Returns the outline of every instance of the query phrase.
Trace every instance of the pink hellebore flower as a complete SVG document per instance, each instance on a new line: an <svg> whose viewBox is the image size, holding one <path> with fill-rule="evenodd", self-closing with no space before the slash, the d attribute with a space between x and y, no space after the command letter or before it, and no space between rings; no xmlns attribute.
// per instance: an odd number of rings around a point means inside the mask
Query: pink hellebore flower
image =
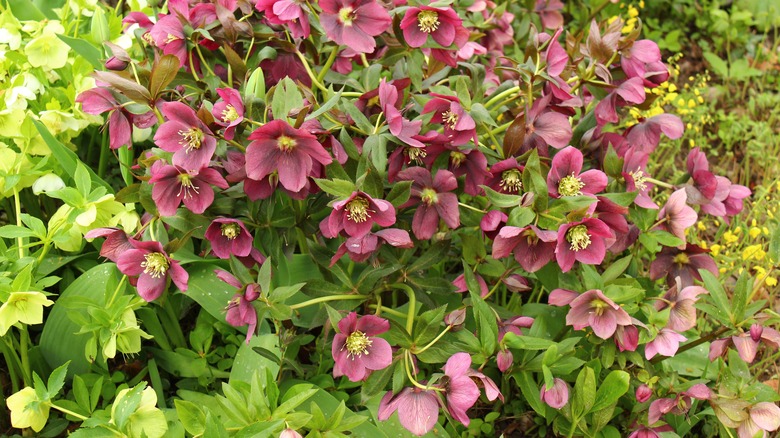
<svg viewBox="0 0 780 438"><path fill-rule="evenodd" d="M186 37L182 23L174 12L161 18L150 29L149 34L157 47L163 51L163 54L176 56L180 62L180 66L187 66L188 53Z"/></svg>
<svg viewBox="0 0 780 438"><path fill-rule="evenodd" d="M126 110L117 100L112 92L108 88L98 87L83 92L77 96L76 101L82 104L82 109L85 113L90 114L97 115L109 112L108 124L109 134L109 145L111 149L117 149L123 146L132 146L132 138L133 126L140 128L148 128L154 125L158 121L152 111L139 115L133 114Z"/></svg>
<svg viewBox="0 0 780 438"><path fill-rule="evenodd" d="M716 177L713 173L709 171L709 164L706 156L697 146L689 152L686 162L687 171L693 180L693 184L686 185L686 192L691 203L698 204L704 204L715 196L718 184Z"/></svg>
<svg viewBox="0 0 780 438"><path fill-rule="evenodd" d="M772 328L757 326L760 330L757 329L755 323L749 332L736 335L729 337L716 340L712 342L710 346L709 357L710 361L714 361L719 357L725 355L729 345L733 343L740 357L747 363L752 363L756 358L758 351L758 346L762 342L776 349L780 347L780 332Z"/></svg>
<svg viewBox="0 0 780 438"><path fill-rule="evenodd" d="M230 218L217 218L210 224L205 233L205 238L211 243L212 251L216 256L222 259L228 259L232 255L239 257L245 257L250 254L253 246L253 238L242 221Z"/></svg>
<svg viewBox="0 0 780 438"><path fill-rule="evenodd" d="M622 69L628 78L640 77L644 79L648 69L651 73L655 73L657 63L660 63L662 58L660 50L658 46L653 40L636 40L629 49L621 51L621 57L620 64Z"/></svg>
<svg viewBox="0 0 780 438"><path fill-rule="evenodd" d="M246 342L248 345L255 332L257 325L257 311L251 303L257 299L260 295L260 290L259 285L253 283L244 287L238 279L228 272L223 270L215 270L217 277L224 282L238 289L239 290L230 301L227 307L226 320L231 326L238 327L247 326L247 333Z"/></svg>
<svg viewBox="0 0 780 438"><path fill-rule="evenodd" d="M183 202L186 208L197 214L203 213L212 203L214 199L214 192L211 185L224 189L229 188L227 183L217 170L206 167L190 172L179 167L165 164L161 161L157 161L152 165L150 183L154 184L152 190L152 197L161 216L174 216L179 205Z"/></svg>
<svg viewBox="0 0 780 438"><path fill-rule="evenodd" d="M663 296L663 301L659 300L655 302L655 308L660 311L668 307L670 310L669 318L666 327L677 332L683 332L692 328L696 325L696 310L694 305L700 295L705 294L709 294L707 290L699 286L688 286L683 288L679 282L669 289Z"/></svg>
<svg viewBox="0 0 780 438"><path fill-rule="evenodd" d="M103 237L105 238L100 250L100 256L105 257L116 263L118 259L124 252L134 248L126 232L118 228L97 228L87 232L84 236L87 239L93 239Z"/></svg>
<svg viewBox="0 0 780 438"><path fill-rule="evenodd" d="M632 104L640 104L644 102L646 97L644 85L642 78L630 78L620 84L603 99L596 106L594 113L599 126L609 123L617 123L619 119L616 108Z"/></svg>
<svg viewBox="0 0 780 438"><path fill-rule="evenodd" d="M430 93L434 98L425 103L421 114L433 113L430 123L442 124L444 128L444 134L450 139L452 146L458 146L463 145L473 140L475 144L477 143L476 124L474 120L465 110L460 104L460 100L456 97L434 93Z"/></svg>
<svg viewBox="0 0 780 438"><path fill-rule="evenodd" d="M639 122L628 129L625 135L628 142L646 152L650 153L656 148L660 141L661 132L671 139L677 139L681 137L684 131L684 126L680 118L675 115L669 114L660 114Z"/></svg>
<svg viewBox="0 0 780 438"><path fill-rule="evenodd" d="M753 438L761 431L763 437L767 437L766 432L772 432L780 428L780 408L772 402L760 402L748 408L748 417L737 427L738 438Z"/></svg>
<svg viewBox="0 0 780 438"><path fill-rule="evenodd" d="M560 151L552 158L551 169L547 176L548 194L555 198L570 196L593 195L604 190L608 182L606 174L600 170L594 169L582 172L583 162L583 155L580 150L572 146L568 146Z"/></svg>
<svg viewBox="0 0 780 438"><path fill-rule="evenodd" d="M420 240L430 239L437 230L440 217L447 226L454 229L460 225L460 219L457 195L451 192L457 189L457 181L454 175L446 170L438 170L434 178L429 170L421 167L412 167L398 172L398 180L412 180L411 199L401 207L407 207L418 204L412 223L412 229L416 238Z"/></svg>
<svg viewBox="0 0 780 438"><path fill-rule="evenodd" d="M287 428L287 429L283 430L279 436L279 438L303 438L303 436L295 430Z"/></svg>
<svg viewBox="0 0 780 438"><path fill-rule="evenodd" d="M270 122L255 130L248 138L253 141L246 147L246 169L247 177L257 181L262 180L277 171L279 181L283 187L292 192L299 192L307 184L307 178L312 171L315 160L324 166L332 163L332 158L318 141L315 136L301 129L295 129L285 121L277 119Z"/></svg>
<svg viewBox="0 0 780 438"><path fill-rule="evenodd" d="M708 400L713 397L711 391L705 384L695 384L687 390L680 393L674 398L668 398L658 399L652 402L648 411L648 424L652 425L659 421L664 414L671 413L674 415L681 415L687 413L691 406L693 398L700 400Z"/></svg>
<svg viewBox="0 0 780 438"><path fill-rule="evenodd" d="M557 233L557 244L555 252L557 261L563 272L569 272L576 261L586 264L596 265L602 262L606 254L606 239L614 238L612 231L604 222L595 218L586 218L579 222L568 223L560 226Z"/></svg>
<svg viewBox="0 0 780 438"><path fill-rule="evenodd" d="M497 354L496 359L497 367L502 373L507 371L511 367L513 363L513 355L511 351L507 349L508 350L500 350Z"/></svg>
<svg viewBox="0 0 780 438"><path fill-rule="evenodd" d="M649 194L655 184L646 181L649 175L646 172L646 167L649 157L647 153L630 147L625 153L623 157L624 161L623 169L621 174L626 184L626 191L631 192L638 192L634 202L638 206L648 209L657 209L659 208L652 199Z"/></svg>
<svg viewBox="0 0 780 438"><path fill-rule="evenodd" d="M660 436L659 433L668 432L672 432L675 430L667 424L663 424L663 425L655 427L649 427L643 425L633 431L627 438L661 438L661 434Z"/></svg>
<svg viewBox="0 0 780 438"><path fill-rule="evenodd" d="M358 262L364 262L374 254L379 248L385 242L395 247L404 248L412 248L414 245L407 231L394 228L386 228L373 233L369 233L359 237L348 237L345 242L340 245L335 254L331 259L330 266L333 266L344 254L348 254L351 260Z"/></svg>
<svg viewBox="0 0 780 438"><path fill-rule="evenodd" d="M328 38L341 45L345 45L356 52L361 53L371 53L375 50L376 44L374 37L383 33L391 26L392 20L387 10L374 0L319 0L319 5L322 9L320 16L320 21Z"/></svg>
<svg viewBox="0 0 780 438"><path fill-rule="evenodd" d="M666 203L660 210L658 214L658 220L664 220L659 226L660 229L667 231L684 242L679 248L685 248L686 237L685 235L686 229L690 228L696 223L698 216L694 210L686 204L687 195L684 189L679 189L670 196Z"/></svg>
<svg viewBox="0 0 780 438"><path fill-rule="evenodd" d="M472 361L469 353L461 352L453 355L448 359L443 369L445 374L448 378L446 385L446 392L447 408L452 417L466 426L471 422L466 413L476 402L479 398L480 392L476 384L468 374Z"/></svg>
<svg viewBox="0 0 780 438"><path fill-rule="evenodd" d="M501 229L505 226L508 219L508 215L500 210L491 210L484 215L480 221L480 228L484 235L491 239L495 239Z"/></svg>
<svg viewBox="0 0 780 438"><path fill-rule="evenodd" d="M291 35L295 38L308 38L310 34L310 24L308 16L308 10L304 8L305 2L298 0L257 0L254 7L259 11L264 13L268 23L272 25L281 25L289 28Z"/></svg>
<svg viewBox="0 0 780 438"><path fill-rule="evenodd" d="M198 170L208 165L216 149L216 139L210 130L198 117L192 108L180 102L166 102L162 107L161 112L168 119L158 129L154 137L154 141L159 147L168 152L174 152L172 164L183 168L188 171Z"/></svg>
<svg viewBox="0 0 780 438"><path fill-rule="evenodd" d="M498 321L498 342L501 342L506 334L510 332L518 336L522 336L521 328L530 328L533 324L535 320L531 317L521 316L517 316L506 320L502 320Z"/></svg>
<svg viewBox="0 0 780 438"><path fill-rule="evenodd" d="M447 169L457 177L465 176L464 192L472 196L478 196L484 192L480 186L484 184L486 178L490 175L487 169L487 159L483 153L475 147L469 148L460 148L448 143L436 142L426 148L427 157L423 160L430 169L433 164L440 155L448 153L449 157Z"/></svg>
<svg viewBox="0 0 780 438"><path fill-rule="evenodd" d="M335 361L334 376L346 375L351 381L356 382L365 379L371 371L384 369L392 363L392 351L388 341L376 336L389 330L390 326L388 321L373 315L366 315L359 318L354 311L337 323L340 333L336 334L332 346L332 354Z"/></svg>
<svg viewBox="0 0 780 438"><path fill-rule="evenodd" d="M534 10L539 16L543 27L547 29L557 29L564 25L563 16L561 12L565 6L561 0L536 0Z"/></svg>
<svg viewBox="0 0 780 438"><path fill-rule="evenodd" d="M327 219L323 220L320 227L325 237L334 238L343 230L351 237L356 238L361 237L369 233L374 223L384 227L392 226L396 221L396 210L390 202L379 199L375 199L363 192L356 191L345 200L339 201L333 204L333 210Z"/></svg>
<svg viewBox="0 0 780 438"><path fill-rule="evenodd" d="M555 258L555 249L557 236L554 231L541 230L532 224L522 228L507 226L503 227L494 238L492 250L492 256L497 259L507 257L512 253L520 265L528 272L536 272Z"/></svg>
<svg viewBox="0 0 780 438"><path fill-rule="evenodd" d="M637 327L634 325L619 325L616 330L614 337L615 344L616 344L621 352L626 351L635 351L638 346L639 333Z"/></svg>
<svg viewBox="0 0 780 438"><path fill-rule="evenodd" d="M551 388L547 388L546 384L543 384L540 391L540 399L549 406L555 409L560 409L568 403L569 397L569 388L565 381L559 378L555 378L553 386Z"/></svg>
<svg viewBox="0 0 780 438"><path fill-rule="evenodd" d="M133 248L122 253L117 260L117 266L119 270L130 278L130 283L137 287L138 293L145 301L149 302L159 298L166 289L168 278L172 279L174 283L182 292L186 292L188 285L188 274L180 265L178 261L172 260L164 250L160 242L152 241L140 241L130 240Z"/></svg>
<svg viewBox="0 0 780 438"><path fill-rule="evenodd" d="M681 287L685 287L694 285L694 280L702 280L698 270L703 269L710 271L715 277L719 274L717 266L713 258L708 255L709 251L693 244L687 244L683 250L678 248L666 247L661 250L656 256L650 267L650 279L657 280L665 276L669 287L673 287L676 283L676 279L680 277Z"/></svg>
<svg viewBox="0 0 780 438"><path fill-rule="evenodd" d="M383 77L376 92L379 98L379 105L386 118L391 134L395 136L404 143L417 149L410 149L407 157L413 161L425 157L425 144L420 141L419 134L422 121L411 121L404 118L399 109L403 99L403 88L399 89L403 83L398 84L396 80L389 84Z"/></svg>
<svg viewBox="0 0 780 438"><path fill-rule="evenodd" d="M465 274L460 274L456 279L452 281L453 286L457 287L456 292L459 293L464 293L468 291L468 287L465 278ZM479 274L475 272L475 276L480 288L480 295L483 299L489 293L489 289L486 282L483 277Z"/></svg>
<svg viewBox="0 0 780 438"><path fill-rule="evenodd" d="M214 104L212 111L214 117L217 124L225 127L224 137L228 140L233 140L236 127L243 121L244 115L244 105L239 92L232 88L217 88L217 94L223 99Z"/></svg>
<svg viewBox="0 0 780 438"><path fill-rule="evenodd" d="M566 317L566 324L571 326L576 330L581 330L589 326L593 329L595 335L603 339L609 339L616 331L618 326L627 326L633 324L629 314L613 301L604 295L602 291L593 289L586 292L574 299L570 304L570 309Z"/></svg>
<svg viewBox="0 0 780 438"><path fill-rule="evenodd" d="M441 8L426 6L410 7L406 12L400 24L404 37L408 45L415 48L423 46L430 35L436 43L443 47L448 47L455 42L458 29L463 27L462 20L458 15L451 7Z"/></svg>
<svg viewBox="0 0 780 438"><path fill-rule="evenodd" d="M652 389L646 384L641 384L636 390L635 395L637 402L642 403L646 402L652 397L653 393Z"/></svg>
<svg viewBox="0 0 780 438"><path fill-rule="evenodd" d="M571 125L567 116L558 112L554 111L549 107L552 96L551 94L534 101L533 105L525 116L525 136L521 147L519 153L524 153L536 148L541 156L549 156L548 145L556 149L561 149L567 146L572 137L573 133Z"/></svg>
<svg viewBox="0 0 780 438"><path fill-rule="evenodd" d="M515 157L510 157L495 164L489 169L490 177L485 181L485 185L496 191L509 194L520 195L522 191L522 175L524 167L520 165Z"/></svg>
<svg viewBox="0 0 780 438"><path fill-rule="evenodd" d="M416 387L411 388L407 387L393 397L392 391L388 391L381 399L377 416L378 420L383 421L387 420L394 412L398 411L398 418L402 426L415 435L422 436L434 429L438 419L439 409L442 403L435 390L426 390Z"/></svg>
<svg viewBox="0 0 780 438"><path fill-rule="evenodd" d="M645 345L645 356L648 361L658 354L669 357L673 357L676 353L679 347L679 344L688 339L670 328L663 328L654 339Z"/></svg>

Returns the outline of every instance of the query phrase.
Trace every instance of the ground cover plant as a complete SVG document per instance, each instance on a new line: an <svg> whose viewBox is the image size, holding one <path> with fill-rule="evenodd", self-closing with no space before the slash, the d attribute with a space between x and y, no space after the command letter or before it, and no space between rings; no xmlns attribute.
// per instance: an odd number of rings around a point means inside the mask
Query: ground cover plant
<svg viewBox="0 0 780 438"><path fill-rule="evenodd" d="M0 325L5 433L27 436L284 436L580 436L584 437L765 436L780 428L776 294L780 239L776 218L780 177L777 162L776 28L764 6L745 1L724 9L714 3L680 2L670 13L681 26L695 26L699 33L670 35L662 2L457 1L421 2L358 0L83 1L47 2L8 0L0 3L0 72L3 76L0 181ZM674 55L696 38L702 53Z"/></svg>

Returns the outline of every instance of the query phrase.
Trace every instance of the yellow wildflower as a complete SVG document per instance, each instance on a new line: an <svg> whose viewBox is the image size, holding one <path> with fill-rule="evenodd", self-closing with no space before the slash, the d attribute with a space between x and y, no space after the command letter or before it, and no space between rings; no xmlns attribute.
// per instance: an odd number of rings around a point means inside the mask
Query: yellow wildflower
<svg viewBox="0 0 780 438"><path fill-rule="evenodd" d="M742 253L742 259L746 261L753 259L759 261L763 260L766 255L762 248L762 245L758 244L754 245L751 245L745 248Z"/></svg>
<svg viewBox="0 0 780 438"><path fill-rule="evenodd" d="M765 284L770 287L772 287L777 286L778 282L777 278L773 277L767 277L765 280Z"/></svg>
<svg viewBox="0 0 780 438"><path fill-rule="evenodd" d="M761 229L755 226L755 224L754 225L754 226L750 228L749 232L749 236L753 239L756 239L760 234L761 236L762 231ZM755 219L754 222L755 223Z"/></svg>
<svg viewBox="0 0 780 438"><path fill-rule="evenodd" d="M722 246L718 244L713 244L710 248L711 254L716 257L719 255L722 248Z"/></svg>

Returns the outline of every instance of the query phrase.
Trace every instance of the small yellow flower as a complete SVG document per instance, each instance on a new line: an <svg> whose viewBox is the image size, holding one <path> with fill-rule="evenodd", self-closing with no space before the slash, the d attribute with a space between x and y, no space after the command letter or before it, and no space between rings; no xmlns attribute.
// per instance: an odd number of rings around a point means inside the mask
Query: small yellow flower
<svg viewBox="0 0 780 438"><path fill-rule="evenodd" d="M754 222L754 226L750 228L749 232L749 236L753 239L756 239L760 234L761 236L762 231L761 229L755 226L755 219Z"/></svg>
<svg viewBox="0 0 780 438"><path fill-rule="evenodd" d="M736 242L740 239L739 238L736 234L730 230L728 230L723 234L723 238L724 240L727 244L731 244Z"/></svg>
<svg viewBox="0 0 780 438"><path fill-rule="evenodd" d="M38 398L34 389L30 387L25 388L7 398L6 404L11 413L11 422L12 426L20 429L31 427L35 433L43 429L48 419L50 407L48 402L41 402Z"/></svg>
<svg viewBox="0 0 780 438"><path fill-rule="evenodd" d="M706 226L702 221L698 221L700 222L697 222L697 227L700 231L704 231L706 230Z"/></svg>
<svg viewBox="0 0 780 438"><path fill-rule="evenodd" d="M746 261L753 259L754 260L760 261L764 259L766 255L761 246L763 245L757 244L755 245L751 245L745 248L742 253L742 259Z"/></svg>
<svg viewBox="0 0 780 438"><path fill-rule="evenodd" d="M777 286L778 282L778 280L774 277L767 277L765 280L765 284L770 287L772 287Z"/></svg>
<svg viewBox="0 0 780 438"><path fill-rule="evenodd" d="M716 257L719 256L722 246L717 244L713 244L710 248L711 254Z"/></svg>

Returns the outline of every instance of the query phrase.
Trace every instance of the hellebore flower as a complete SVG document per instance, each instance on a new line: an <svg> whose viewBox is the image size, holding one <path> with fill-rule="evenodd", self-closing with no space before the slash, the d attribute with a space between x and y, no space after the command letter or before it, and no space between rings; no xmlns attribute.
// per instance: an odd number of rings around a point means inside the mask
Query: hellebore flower
<svg viewBox="0 0 780 438"><path fill-rule="evenodd" d="M406 12L400 24L406 43L411 47L417 48L423 46L430 35L434 41L443 47L448 47L455 42L458 29L463 27L462 20L458 15L451 7L441 8L426 6L410 7Z"/></svg>
<svg viewBox="0 0 780 438"><path fill-rule="evenodd" d="M385 340L376 336L389 330L390 326L388 321L373 315L365 315L359 318L354 311L337 323L340 333L336 334L332 346L332 354L335 361L334 372L334 378L344 374L353 382L361 381L367 377L370 371L384 369L392 363L392 351L389 343Z"/></svg>
<svg viewBox="0 0 780 438"><path fill-rule="evenodd" d="M132 241L133 249L128 250L119 256L117 267L122 273L128 276L131 284L137 287L138 293L145 301L150 302L160 297L165 290L168 278L172 279L174 283L182 292L186 292L188 285L188 274L180 265L178 261L172 260L164 250L161 243L156 241Z"/></svg>
<svg viewBox="0 0 780 438"><path fill-rule="evenodd" d="M551 169L547 177L548 194L555 198L570 196L593 195L602 191L606 188L607 182L607 177L605 173L596 169L592 169L581 173L583 164L583 155L580 150L572 146L568 146L560 151L552 158Z"/></svg>
<svg viewBox="0 0 780 438"><path fill-rule="evenodd" d="M42 292L36 291L15 291L10 293L7 299L0 307L0 336L4 336L10 327L18 322L28 325L39 324L43 322L43 306L50 306L55 303L48 299Z"/></svg>
<svg viewBox="0 0 780 438"><path fill-rule="evenodd" d="M630 78L620 84L596 105L594 112L599 126L609 123L617 123L619 119L616 108L632 104L640 104L644 102L646 97L643 80L640 78Z"/></svg>
<svg viewBox="0 0 780 438"><path fill-rule="evenodd" d="M238 279L228 272L223 270L215 270L217 277L224 282L238 289L239 290L228 303L226 315L226 322L235 327L247 326L247 332L246 343L249 343L255 332L257 324L257 313L251 302L256 300L260 295L260 287L256 284L249 284L244 287Z"/></svg>
<svg viewBox="0 0 780 438"><path fill-rule="evenodd" d="M642 403L646 402L652 397L653 393L652 389L646 384L641 384L636 390L635 395L637 402Z"/></svg>
<svg viewBox="0 0 780 438"><path fill-rule="evenodd" d="M298 192L306 186L308 176L312 171L314 165L313 159L325 166L332 162L332 158L317 140L315 136L301 129L295 129L285 121L277 119L270 122L255 130L248 138L253 141L246 147L246 169L247 177L254 180L262 180L277 171L279 181L284 188L292 192Z"/></svg>
<svg viewBox="0 0 780 438"><path fill-rule="evenodd" d="M166 102L162 107L161 112L168 120L159 127L154 137L155 143L163 150L174 153L172 161L173 165L181 167L188 171L196 171L208 165L216 149L216 139L210 130L198 117L192 108L180 102Z"/></svg>
<svg viewBox="0 0 780 438"><path fill-rule="evenodd" d="M705 384L695 384L687 390L680 393L674 398L668 398L658 399L652 402L648 411L648 424L652 425L659 421L662 416L668 413L675 415L681 415L687 413L691 406L693 398L700 400L708 400L713 396L711 391Z"/></svg>
<svg viewBox="0 0 780 438"><path fill-rule="evenodd" d="M633 145L648 153L652 152L657 146L660 140L661 132L671 139L677 139L681 137L684 131L684 126L680 118L675 115L669 114L660 114L639 122L628 129L625 135L628 143Z"/></svg>
<svg viewBox="0 0 780 438"><path fill-rule="evenodd" d="M45 426L48 419L51 404L39 399L37 394L33 387L26 387L7 398L6 404L10 412L12 426L20 429L31 428L35 432L41 431Z"/></svg>
<svg viewBox="0 0 780 438"><path fill-rule="evenodd" d="M687 244L683 250L678 248L666 247L661 250L656 256L650 267L650 279L657 280L665 276L669 287L676 285L676 279L680 277L680 283L683 288L694 285L694 280L702 280L698 270L703 269L710 271L715 277L719 274L717 266L713 258L708 255L709 251L693 244Z"/></svg>
<svg viewBox="0 0 780 438"><path fill-rule="evenodd" d="M188 56L187 43L183 25L179 18L174 13L161 17L150 29L149 34L157 47L161 49L165 55L175 55L180 60L180 66L186 66Z"/></svg>
<svg viewBox="0 0 780 438"><path fill-rule="evenodd" d="M571 326L576 330L581 330L589 326L593 329L595 335L603 339L608 339L614 334L618 326L628 326L633 323L629 314L613 301L604 295L602 291L593 289L588 291L571 301L570 305L571 307L566 317L566 324Z"/></svg>
<svg viewBox="0 0 780 438"><path fill-rule="evenodd" d="M289 428L283 430L279 436L279 438L304 438L301 434L294 430Z"/></svg>
<svg viewBox="0 0 780 438"><path fill-rule="evenodd" d="M351 238L359 238L369 233L374 223L384 227L392 226L396 221L396 210L390 202L379 199L375 199L363 192L355 191L347 199L333 204L333 210L329 216L321 222L320 228L326 238L335 238L343 229Z"/></svg>
<svg viewBox="0 0 780 438"><path fill-rule="evenodd" d="M460 225L457 194L451 192L457 189L457 181L452 172L445 170L438 170L434 178L428 170L421 167L413 167L400 171L397 176L399 180L412 180L411 199L401 207L407 207L418 204L412 223L412 229L415 236L418 240L429 240L437 230L440 217L447 226L454 229Z"/></svg>
<svg viewBox="0 0 780 438"><path fill-rule="evenodd" d="M468 286L465 278L465 274L460 274L456 279L452 281L453 286L457 287L456 292L459 293L463 293L468 291ZM475 276L480 288L480 294L483 299L489 293L489 289L486 282L483 277L479 274L475 272Z"/></svg>
<svg viewBox="0 0 780 438"><path fill-rule="evenodd" d="M534 318L523 316L517 316L509 319L498 321L498 342L501 342L505 335L510 332L518 336L522 336L521 328L530 328L534 322Z"/></svg>
<svg viewBox="0 0 780 438"><path fill-rule="evenodd" d="M505 213L499 210L491 210L484 215L480 221L480 228L484 235L491 239L495 239L502 227L506 224L508 217Z"/></svg>
<svg viewBox="0 0 780 438"><path fill-rule="evenodd" d="M356 52L361 53L371 53L375 50L376 44L374 37L383 33L391 26L392 20L387 10L374 0L318 0L322 11L319 18L327 36L339 45L345 45Z"/></svg>
<svg viewBox="0 0 780 438"><path fill-rule="evenodd" d="M513 253L516 260L527 272L536 272L555 258L555 251L557 236L554 231L542 230L532 224L522 228L507 226L503 227L494 238L492 250L492 256L497 259L507 257Z"/></svg>
<svg viewBox="0 0 780 438"><path fill-rule="evenodd" d="M348 254L351 260L358 262L362 262L366 260L379 249L384 241L394 247L405 248L412 248L414 245L407 231L393 228L387 228L373 233L369 233L359 237L350 237L343 243L339 247L331 260L330 266L333 266L344 254Z"/></svg>
<svg viewBox="0 0 780 438"><path fill-rule="evenodd" d="M381 110L384 114L387 121L391 134L395 136L404 143L420 150L409 150L408 156L412 161L425 156L425 144L421 142L418 136L423 121L410 121L404 118L399 109L403 99L402 89L398 90L401 84L389 83L384 79L382 79L377 89L377 93Z"/></svg>
<svg viewBox="0 0 780 438"><path fill-rule="evenodd" d="M431 168L439 155L443 153L449 153L449 157L447 170L451 171L456 177L465 176L464 192L470 195L475 196L482 194L483 190L479 186L483 184L486 178L490 175L487 169L487 159L483 153L476 148L460 148L448 143L435 142L426 148L427 157L423 160L426 163L427 167Z"/></svg>
<svg viewBox="0 0 780 438"><path fill-rule="evenodd" d="M638 346L639 333L637 327L634 325L619 325L616 330L614 338L616 344L621 352L624 351L635 351Z"/></svg>
<svg viewBox="0 0 780 438"><path fill-rule="evenodd" d="M549 156L548 145L556 149L561 149L567 146L573 135L571 124L567 116L550 109L551 93L535 101L526 115L520 115L515 120L522 120L525 126L519 151L512 149L512 155L521 154L536 148L541 156Z"/></svg>
<svg viewBox="0 0 780 438"><path fill-rule="evenodd" d="M183 202L185 206L194 213L201 214L211 205L214 199L214 192L211 185L224 189L228 188L228 184L217 170L206 167L189 172L182 168L165 164L161 161L157 161L152 165L150 183L154 184L152 190L152 197L161 216L174 216L179 205Z"/></svg>
<svg viewBox="0 0 780 438"><path fill-rule="evenodd" d="M776 349L780 347L780 332L770 327L762 327L754 324L748 333L742 333L729 337L716 340L712 342L710 346L709 357L710 361L714 361L719 357L725 355L729 345L733 343L740 357L747 363L752 363L755 359L758 351L758 347L761 342L768 344Z"/></svg>
<svg viewBox="0 0 780 438"><path fill-rule="evenodd" d="M125 251L133 248L126 233L122 230L118 228L97 228L87 232L84 236L87 239L93 239L102 237L106 237L100 249L100 256L105 257L116 263L120 255Z"/></svg>
<svg viewBox="0 0 780 438"><path fill-rule="evenodd" d="M645 181L649 177L646 173L646 167L649 156L649 154L634 148L629 148L624 155L624 166L621 174L626 184L626 192L638 192L634 202L638 206L648 209L657 209L659 208L652 199L649 194L655 184Z"/></svg>
<svg viewBox="0 0 780 438"><path fill-rule="evenodd" d="M737 427L738 438L753 438L760 430L762 433L762 437L766 437L766 432L772 432L780 428L780 408L772 402L760 402L748 408L748 417Z"/></svg>
<svg viewBox="0 0 780 438"><path fill-rule="evenodd" d="M253 243L253 238L242 221L230 218L217 218L210 224L205 233L205 237L211 244L213 253L218 257L222 259L228 259L232 255L239 257L245 257L249 255L252 249Z"/></svg>
<svg viewBox="0 0 780 438"><path fill-rule="evenodd" d="M157 121L155 116L152 111L139 115L133 114L126 110L117 100L113 93L108 88L98 87L82 92L77 96L76 101L82 104L82 110L88 114L98 115L109 111L108 125L109 133L109 145L111 149L117 149L125 145L132 146L132 140L133 126L140 128L148 128L154 125Z"/></svg>
<svg viewBox="0 0 780 438"><path fill-rule="evenodd" d="M614 237L609 227L599 219L591 218L586 218L579 222L568 223L560 226L557 233L557 244L555 252L557 261L563 272L569 272L576 261L586 264L596 265L602 262L606 254L606 244L605 239Z"/></svg>
<svg viewBox="0 0 780 438"><path fill-rule="evenodd" d="M509 194L520 195L522 190L522 178L523 166L519 165L516 158L511 157L495 164L489 169L490 176L484 184L496 191Z"/></svg>
<svg viewBox="0 0 780 438"><path fill-rule="evenodd" d="M645 346L645 356L648 361L657 354L669 357L673 357L676 353L679 347L679 344L688 339L670 328L663 328L652 341L648 342Z"/></svg>
<svg viewBox="0 0 780 438"><path fill-rule="evenodd" d="M718 185L718 182L715 175L709 171L709 164L706 156L697 146L688 153L686 164L688 174L693 178L693 183L685 186L689 201L696 204L704 204L715 196Z"/></svg>
<svg viewBox="0 0 780 438"><path fill-rule="evenodd" d="M496 359L497 367L502 373L507 371L511 367L513 363L513 355L511 351L507 349L508 350L500 350L497 354Z"/></svg>
<svg viewBox="0 0 780 438"><path fill-rule="evenodd" d="M244 105L239 92L232 88L217 88L217 94L223 99L214 104L212 111L216 123L225 127L224 137L228 140L233 140L236 127L243 121L244 115Z"/></svg>
<svg viewBox="0 0 780 438"><path fill-rule="evenodd" d="M666 327L677 332L683 332L692 328L696 325L696 310L694 305L700 294L708 294L707 290L699 286L688 286L683 288L679 282L669 289L663 296L663 301L659 300L654 303L656 310L660 311L668 307L670 308L669 318Z"/></svg>
<svg viewBox="0 0 780 438"><path fill-rule="evenodd" d="M540 399L549 406L555 409L560 409L568 403L569 397L569 388L565 381L559 378L555 378L553 386L551 388L547 388L546 384L543 384L540 391Z"/></svg>
<svg viewBox="0 0 780 438"><path fill-rule="evenodd" d="M663 425L655 427L651 427L642 425L633 431L627 438L661 438L661 434L660 436L659 433L668 432L672 432L675 430L667 424L663 424ZM635 423L634 427L637 425Z"/></svg>
<svg viewBox="0 0 780 438"><path fill-rule="evenodd" d="M686 204L687 195L684 189L679 189L670 196L666 203L660 210L658 214L658 220L664 220L659 226L660 229L667 231L681 240L684 243L677 248L684 249L686 240L685 231L696 223L698 217L695 211L691 207Z"/></svg>
<svg viewBox="0 0 780 438"><path fill-rule="evenodd" d="M636 40L630 48L621 51L621 58L620 62L621 68L628 78L638 77L644 79L648 69L648 65L653 65L662 60L660 49L653 40ZM654 73L654 68L650 71Z"/></svg>
<svg viewBox="0 0 780 438"><path fill-rule="evenodd" d="M480 392L476 384L468 374L472 361L469 353L461 352L453 355L448 359L443 369L445 374L448 378L446 385L446 392L447 408L452 417L466 426L470 423L470 419L465 412L474 405L479 398Z"/></svg>
<svg viewBox="0 0 780 438"><path fill-rule="evenodd" d="M296 0L257 0L254 7L259 11L264 13L268 23L272 25L282 25L288 27L293 38L308 38L310 34L310 23L308 17L308 11L303 8L304 2Z"/></svg>
<svg viewBox="0 0 780 438"><path fill-rule="evenodd" d="M380 402L377 417L379 421L386 421L394 412L398 411L398 419L402 426L415 435L420 436L432 431L438 420L439 408L442 404L441 400L437 395L435 390L427 390L416 387L411 388L407 387L393 397L392 391L388 391L383 397Z"/></svg>
<svg viewBox="0 0 780 438"><path fill-rule="evenodd" d="M473 140L476 145L477 138L475 121L465 110L460 104L460 100L456 97L434 93L430 93L434 98L428 101L423 107L422 114L433 113L430 123L442 124L444 128L444 135L448 137L453 146L458 146L463 145Z"/></svg>

